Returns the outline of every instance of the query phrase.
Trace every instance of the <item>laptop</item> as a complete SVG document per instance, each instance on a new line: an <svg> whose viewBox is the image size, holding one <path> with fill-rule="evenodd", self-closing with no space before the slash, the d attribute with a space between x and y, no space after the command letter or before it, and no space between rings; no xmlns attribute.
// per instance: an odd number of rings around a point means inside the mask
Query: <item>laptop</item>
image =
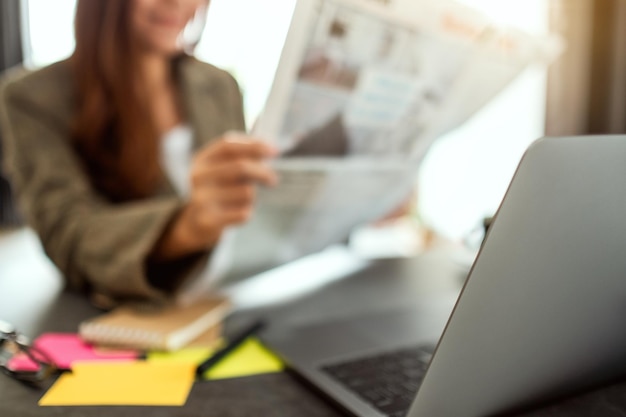
<svg viewBox="0 0 626 417"><path fill-rule="evenodd" d="M578 137L543 138L531 145L522 159L451 314L435 300L415 299L415 311L402 311L281 330L265 334L264 341L283 358L292 370L351 414L359 416L460 417L489 416L522 411L611 382L626 374L626 195L626 136L588 136Z"/></svg>

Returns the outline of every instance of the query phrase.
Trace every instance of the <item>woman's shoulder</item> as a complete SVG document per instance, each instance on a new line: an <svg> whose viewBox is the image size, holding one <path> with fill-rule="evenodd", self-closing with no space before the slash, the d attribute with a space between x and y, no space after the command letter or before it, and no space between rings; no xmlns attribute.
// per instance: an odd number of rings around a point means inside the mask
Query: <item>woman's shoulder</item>
<svg viewBox="0 0 626 417"><path fill-rule="evenodd" d="M181 61L181 68L183 76L188 80L194 83L202 84L210 86L238 85L237 84L234 78L229 72L209 63L192 56L185 56Z"/></svg>
<svg viewBox="0 0 626 417"><path fill-rule="evenodd" d="M45 107L55 108L59 110L71 105L75 96L74 92L75 90L74 83L69 62L67 60L58 62L37 70L31 70L24 68L19 68L14 70L7 74L2 86L2 96L5 102L9 103L16 102L27 103Z"/></svg>

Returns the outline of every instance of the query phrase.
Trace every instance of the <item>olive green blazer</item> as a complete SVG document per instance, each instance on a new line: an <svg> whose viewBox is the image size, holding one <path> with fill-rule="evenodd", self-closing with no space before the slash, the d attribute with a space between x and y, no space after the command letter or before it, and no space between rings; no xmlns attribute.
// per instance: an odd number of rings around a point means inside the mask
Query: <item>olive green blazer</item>
<svg viewBox="0 0 626 417"><path fill-rule="evenodd" d="M92 187L80 160L70 144L70 130L76 111L75 86L68 61L63 61L8 82L0 94L0 121L2 145L5 149L3 165L12 182L19 207L27 222L38 233L46 253L64 275L69 287L111 299L158 299L168 296L164 286L155 285L148 259L149 254L182 203L165 177L159 192L150 199L119 204L111 203ZM228 131L245 129L241 95L237 83L228 73L190 57L180 60L179 79L186 116L194 131L195 150ZM161 265L162 272L184 270Z"/></svg>

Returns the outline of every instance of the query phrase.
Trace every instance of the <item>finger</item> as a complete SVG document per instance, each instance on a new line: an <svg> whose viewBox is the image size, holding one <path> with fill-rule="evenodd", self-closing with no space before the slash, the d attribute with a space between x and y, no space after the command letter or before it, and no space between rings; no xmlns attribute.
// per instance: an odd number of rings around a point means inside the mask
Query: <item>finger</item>
<svg viewBox="0 0 626 417"><path fill-rule="evenodd" d="M206 210L201 213L197 219L199 227L206 227L208 228L218 226L216 227L223 228L229 226L242 224L248 221L251 217L254 209L250 206L236 207L238 206L216 208L218 207L216 206L211 210Z"/></svg>
<svg viewBox="0 0 626 417"><path fill-rule="evenodd" d="M215 164L199 164L192 169L191 178L192 187L200 187L208 184L221 185L226 185L253 182L271 186L276 185L278 181L277 175L273 169L265 164L253 161L243 159Z"/></svg>
<svg viewBox="0 0 626 417"><path fill-rule="evenodd" d="M268 144L270 143L265 139L260 137L249 135L243 132L239 131L229 131L224 134L223 140L231 142L243 142L256 141Z"/></svg>
<svg viewBox="0 0 626 417"><path fill-rule="evenodd" d="M238 225L243 224L249 221L252 216L253 212L252 207L244 207L242 208L233 208L222 212L221 220L223 224L227 226L234 225Z"/></svg>
<svg viewBox="0 0 626 417"><path fill-rule="evenodd" d="M248 139L224 139L211 143L200 151L197 156L199 160L206 161L217 161L227 159L247 158L256 159L264 159L276 156L278 153L277 149L271 145L263 141L246 137Z"/></svg>
<svg viewBox="0 0 626 417"><path fill-rule="evenodd" d="M212 204L224 206L238 206L253 205L256 195L256 190L255 186L248 184L226 187L214 187L207 189L200 189L196 194L196 200L204 205L208 205Z"/></svg>

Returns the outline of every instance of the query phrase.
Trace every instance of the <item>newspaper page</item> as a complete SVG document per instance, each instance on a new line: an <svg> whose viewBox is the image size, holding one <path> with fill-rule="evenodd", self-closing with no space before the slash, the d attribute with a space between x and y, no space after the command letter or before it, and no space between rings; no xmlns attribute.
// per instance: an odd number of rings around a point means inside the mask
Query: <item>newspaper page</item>
<svg viewBox="0 0 626 417"><path fill-rule="evenodd" d="M421 159L436 138L459 125L500 91L532 62L543 56L536 39L521 33L504 35L486 19L468 8L449 1L420 3L421 14L402 14L393 9L393 0L298 0L271 92L265 109L253 130L256 135L274 140L283 155L272 163L282 182L274 189L260 189L254 216L247 225L229 230L215 252L212 273L215 279L237 280L320 250L332 244L344 241L355 227L378 220L397 207L410 196Z"/></svg>
<svg viewBox="0 0 626 417"><path fill-rule="evenodd" d="M255 133L265 137L273 138L286 155L323 156L364 155L378 157L411 155L418 137L433 115L438 113L455 81L465 69L478 41L476 34L486 30L487 22L464 9L456 18L452 9L432 6L419 15L411 18L395 13L388 8L369 1L299 0L276 79L265 110L255 127ZM461 30L449 23L450 18L459 20L468 28Z"/></svg>

